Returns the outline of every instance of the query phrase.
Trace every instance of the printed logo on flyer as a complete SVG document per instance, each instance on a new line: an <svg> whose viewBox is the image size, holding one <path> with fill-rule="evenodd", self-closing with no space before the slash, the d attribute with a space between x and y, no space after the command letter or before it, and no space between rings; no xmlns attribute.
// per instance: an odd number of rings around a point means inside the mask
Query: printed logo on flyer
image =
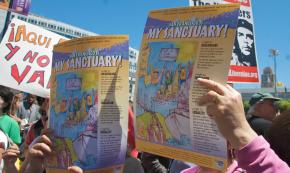
<svg viewBox="0 0 290 173"><path fill-rule="evenodd" d="M250 6L250 0L225 0L223 1L234 3L239 3L243 6L251 7Z"/></svg>

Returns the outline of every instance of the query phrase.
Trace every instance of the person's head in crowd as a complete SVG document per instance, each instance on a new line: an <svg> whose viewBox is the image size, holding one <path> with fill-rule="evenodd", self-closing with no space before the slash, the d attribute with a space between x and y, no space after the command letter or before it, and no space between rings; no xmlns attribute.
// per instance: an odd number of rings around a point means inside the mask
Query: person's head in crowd
<svg viewBox="0 0 290 173"><path fill-rule="evenodd" d="M45 130L47 127L48 114L49 104L49 99L47 98L45 98L37 96L37 98L36 99L39 106L39 112L41 116L40 118L44 127Z"/></svg>
<svg viewBox="0 0 290 173"><path fill-rule="evenodd" d="M132 100L129 100L129 105L131 108L133 112L134 109L134 104Z"/></svg>
<svg viewBox="0 0 290 173"><path fill-rule="evenodd" d="M20 91L16 91L15 89L14 93L14 97L13 97L11 106L10 113L8 114L16 116L17 112L17 110L18 110L20 106L20 102L22 101L22 92Z"/></svg>
<svg viewBox="0 0 290 173"><path fill-rule="evenodd" d="M249 112L248 113L255 116L263 118L270 121L274 121L273 120L279 113L278 106L276 101L279 101L280 99L281 98L272 97L274 96L269 93L255 93L251 98L249 102L250 106Z"/></svg>
<svg viewBox="0 0 290 173"><path fill-rule="evenodd" d="M48 112L49 106L49 99L43 98L42 98L40 102L39 100L41 99L38 99L38 104L39 102L40 106L39 112L41 116L41 120L44 127L45 128L47 128Z"/></svg>
<svg viewBox="0 0 290 173"><path fill-rule="evenodd" d="M33 104L34 104L37 98L38 97L32 94L28 94L26 98L26 100L27 104L31 106Z"/></svg>
<svg viewBox="0 0 290 173"><path fill-rule="evenodd" d="M238 23L237 34L236 40L234 46L234 51L238 58L237 60L239 65L246 66L256 66L255 54L254 43L253 26L248 21L243 19L239 19Z"/></svg>
<svg viewBox="0 0 290 173"><path fill-rule="evenodd" d="M0 85L0 112L1 110L0 115L2 115L4 113L8 114L10 110L11 105L13 97L13 95L12 91L8 88Z"/></svg>
<svg viewBox="0 0 290 173"><path fill-rule="evenodd" d="M283 160L290 166L290 110L288 110L284 112L279 116L275 118L272 125L269 130L268 135L268 140L271 146L271 147L279 157Z"/></svg>

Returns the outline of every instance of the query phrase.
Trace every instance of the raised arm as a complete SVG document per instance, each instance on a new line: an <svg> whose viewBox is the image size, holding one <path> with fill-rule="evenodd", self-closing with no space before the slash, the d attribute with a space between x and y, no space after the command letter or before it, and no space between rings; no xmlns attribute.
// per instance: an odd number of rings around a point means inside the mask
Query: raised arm
<svg viewBox="0 0 290 173"><path fill-rule="evenodd" d="M248 172L261 172L265 173L286 172L290 172L290 169L286 163L280 159L270 147L266 140L262 137L258 137L256 133L252 130L246 119L243 106L242 99L240 93L228 85L223 85L218 83L211 80L203 79L198 79L199 84L206 88L211 90L203 96L200 100L200 105L206 105L208 114L214 119L221 133L230 143L237 151L237 159L239 166L244 169Z"/></svg>

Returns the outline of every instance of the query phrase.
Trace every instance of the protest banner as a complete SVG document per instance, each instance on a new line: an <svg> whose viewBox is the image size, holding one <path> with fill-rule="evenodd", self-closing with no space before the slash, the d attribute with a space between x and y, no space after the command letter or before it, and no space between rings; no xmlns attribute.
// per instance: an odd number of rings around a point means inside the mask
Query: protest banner
<svg viewBox="0 0 290 173"><path fill-rule="evenodd" d="M190 6L199 6L210 5L223 4L236 3L240 3L240 7L239 20L238 24L236 37L235 42L233 47L232 58L230 64L230 68L228 76L228 82L235 83L259 83L259 73L255 42L254 25L252 8L250 0L189 0Z"/></svg>
<svg viewBox="0 0 290 173"><path fill-rule="evenodd" d="M147 20L143 36L138 62L134 109L136 117L136 142L138 150L166 157L189 162L219 170L225 170L227 167L227 144L225 140L218 131L215 123L207 114L205 108L197 105L198 98L206 92L196 81L197 78L206 78L214 80L221 83L226 83L227 75L229 68L229 64L232 51L239 12L239 4L233 4L231 5L226 5L180 8L167 9L151 11Z"/></svg>
<svg viewBox="0 0 290 173"><path fill-rule="evenodd" d="M54 45L67 39L55 33L46 30L23 21L18 19L13 19L10 24L2 41L0 45L0 54L1 58L0 63L0 85L2 85L36 95L43 97L49 97L50 83L51 66L52 56L52 50Z"/></svg>
<svg viewBox="0 0 290 173"><path fill-rule="evenodd" d="M68 166L76 165L80 167L87 173L121 173L125 159L127 146L128 120L129 72L129 49L128 36L121 35L119 36L98 36L75 39L59 44L54 47L53 56L51 81L50 110L49 127L54 130L54 135L53 140L55 151L49 161L47 173L66 173Z"/></svg>

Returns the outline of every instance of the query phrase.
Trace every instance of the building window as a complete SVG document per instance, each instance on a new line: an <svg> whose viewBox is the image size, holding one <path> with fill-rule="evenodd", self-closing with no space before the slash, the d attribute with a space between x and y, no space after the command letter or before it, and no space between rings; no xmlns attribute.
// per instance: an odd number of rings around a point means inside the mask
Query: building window
<svg viewBox="0 0 290 173"><path fill-rule="evenodd" d="M33 19L30 19L31 23L33 24L37 24L37 21Z"/></svg>

